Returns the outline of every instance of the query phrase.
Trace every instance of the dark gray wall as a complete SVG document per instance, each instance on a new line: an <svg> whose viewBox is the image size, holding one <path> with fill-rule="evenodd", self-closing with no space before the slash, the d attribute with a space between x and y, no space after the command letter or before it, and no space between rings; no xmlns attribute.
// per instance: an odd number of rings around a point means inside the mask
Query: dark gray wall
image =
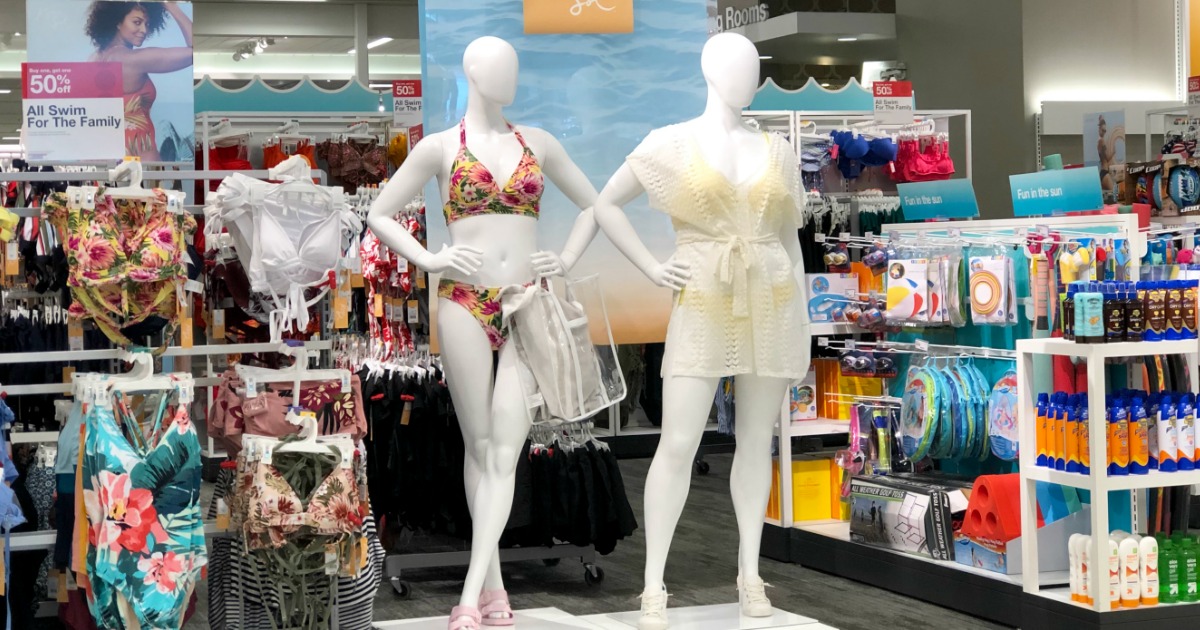
<svg viewBox="0 0 1200 630"><path fill-rule="evenodd" d="M1020 0L897 0L896 12L899 59L907 64L909 79L913 81L918 109L969 109L972 113L974 187L979 201L982 219L1012 218L1011 198L1007 176L1034 170L1035 148L1033 123L1026 115L1022 41L1022 8ZM965 157L962 147L951 147L956 163Z"/></svg>

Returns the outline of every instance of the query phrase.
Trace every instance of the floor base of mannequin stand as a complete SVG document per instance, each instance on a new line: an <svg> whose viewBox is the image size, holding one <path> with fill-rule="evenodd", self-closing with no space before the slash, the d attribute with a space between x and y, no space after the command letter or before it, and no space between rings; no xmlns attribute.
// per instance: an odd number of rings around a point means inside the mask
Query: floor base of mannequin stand
<svg viewBox="0 0 1200 630"><path fill-rule="evenodd" d="M741 615L740 606L735 603L702 606L682 607L668 607L667 611L670 630L824 630L830 628L817 620L777 609L773 610L772 616L753 618ZM636 627L640 614L639 610L621 613L583 617L584 620L594 623L601 628L615 630L626 630Z"/></svg>

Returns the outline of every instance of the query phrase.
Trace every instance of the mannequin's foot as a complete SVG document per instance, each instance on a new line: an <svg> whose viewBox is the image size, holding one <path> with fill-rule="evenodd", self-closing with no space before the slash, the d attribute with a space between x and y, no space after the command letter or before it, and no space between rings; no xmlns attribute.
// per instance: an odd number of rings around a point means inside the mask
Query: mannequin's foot
<svg viewBox="0 0 1200 630"><path fill-rule="evenodd" d="M481 626L481 615L479 609L475 607L465 606L460 605L453 608L449 618L448 630L480 630Z"/></svg>
<svg viewBox="0 0 1200 630"><path fill-rule="evenodd" d="M768 585L759 577L744 580L739 576L738 580L739 600L742 615L750 617L770 617L774 612L770 601L766 595L765 590Z"/></svg>
<svg viewBox="0 0 1200 630"><path fill-rule="evenodd" d="M637 626L638 630L666 630L668 626L667 614L666 610L668 594L665 588L656 592L646 592L641 595L641 614Z"/></svg>
<svg viewBox="0 0 1200 630"><path fill-rule="evenodd" d="M483 590L480 597L480 608L483 626L512 626L515 622L513 611L507 593L505 589Z"/></svg>

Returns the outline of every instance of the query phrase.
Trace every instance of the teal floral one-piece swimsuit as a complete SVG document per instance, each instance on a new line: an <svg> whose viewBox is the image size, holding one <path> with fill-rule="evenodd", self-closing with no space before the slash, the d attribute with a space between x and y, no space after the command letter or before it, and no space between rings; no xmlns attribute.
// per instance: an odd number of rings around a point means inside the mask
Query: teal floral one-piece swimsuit
<svg viewBox="0 0 1200 630"><path fill-rule="evenodd" d="M169 411L165 394L154 417L154 428L146 438L121 397L112 404L117 413L103 405L90 405L86 417L87 427L82 479L85 508L88 520L87 575L90 584L88 600L92 615L101 629L126 628L125 615L135 614L142 629L180 629L189 598L207 560L202 515L198 506L201 481L200 444L184 404ZM120 426L130 427L126 435Z"/></svg>

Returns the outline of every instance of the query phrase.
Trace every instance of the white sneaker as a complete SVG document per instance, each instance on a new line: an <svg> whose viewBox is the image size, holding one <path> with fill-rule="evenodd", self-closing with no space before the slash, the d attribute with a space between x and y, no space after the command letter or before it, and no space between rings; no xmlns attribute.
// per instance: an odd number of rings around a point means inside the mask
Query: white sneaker
<svg viewBox="0 0 1200 630"><path fill-rule="evenodd" d="M665 630L669 627L666 610L669 595L664 587L661 591L654 593L647 592L641 595L641 614L637 626L638 630Z"/></svg>
<svg viewBox="0 0 1200 630"><path fill-rule="evenodd" d="M750 617L770 617L773 613L773 608L770 601L765 592L765 588L769 586L760 577L745 581L739 576L738 580L739 600L742 615Z"/></svg>

